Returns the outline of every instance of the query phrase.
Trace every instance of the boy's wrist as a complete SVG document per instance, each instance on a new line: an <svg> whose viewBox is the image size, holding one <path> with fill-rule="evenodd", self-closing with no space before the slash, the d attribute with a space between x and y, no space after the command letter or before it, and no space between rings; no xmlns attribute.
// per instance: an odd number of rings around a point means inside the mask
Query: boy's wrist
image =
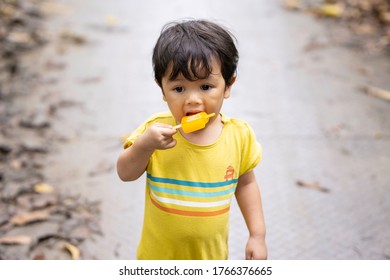
<svg viewBox="0 0 390 280"><path fill-rule="evenodd" d="M252 233L250 231L250 237L253 238L264 240L265 240L265 233L260 233L256 232Z"/></svg>

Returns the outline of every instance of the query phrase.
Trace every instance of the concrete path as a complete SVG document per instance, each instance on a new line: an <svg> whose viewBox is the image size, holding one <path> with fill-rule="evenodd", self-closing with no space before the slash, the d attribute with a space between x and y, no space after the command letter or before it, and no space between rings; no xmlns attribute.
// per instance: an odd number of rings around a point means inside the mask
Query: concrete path
<svg viewBox="0 0 390 280"><path fill-rule="evenodd" d="M263 160L256 170L256 175L261 185L267 228L267 237L270 259L390 259L390 103L362 93L358 87L369 84L390 90L390 59L382 56L371 57L330 43L327 30L324 25L307 15L290 12L282 9L279 1L242 0L238 1L215 0L183 1L175 0L159 1L155 0L133 1L124 0L104 1L57 0L52 2L63 4L48 19L46 27L52 36L52 42L30 61L39 68L51 61L67 65L62 71L46 71L47 79L56 79L57 83L43 86L42 91L60 93L60 99L72 105L58 111L55 127L64 141L48 159L46 171L49 183L74 194L79 194L89 199L102 201L102 235L84 244L81 255L87 259L134 259L142 224L144 185L144 178L132 183L123 183L117 177L114 164L121 149L119 137L131 131L146 118L156 112L167 110L158 87L154 84L151 62L151 52L162 26L169 21L190 17L212 19L228 27L237 37L240 54L238 77L230 99L225 102L223 112L228 115L248 120L264 148ZM247 234L245 224L234 202L231 218L230 259L243 259ZM65 42L58 37L65 32L86 38L86 44L79 45ZM304 49L315 41L326 46L309 51ZM299 179L304 187L296 185Z"/></svg>

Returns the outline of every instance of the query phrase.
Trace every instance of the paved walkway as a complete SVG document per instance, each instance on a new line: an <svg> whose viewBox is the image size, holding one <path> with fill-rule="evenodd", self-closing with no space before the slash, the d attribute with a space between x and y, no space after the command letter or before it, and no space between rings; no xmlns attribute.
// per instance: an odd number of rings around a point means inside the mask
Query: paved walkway
<svg viewBox="0 0 390 280"><path fill-rule="evenodd" d="M379 57L369 57L341 47L330 46L305 52L304 48L313 41L327 44L329 39L324 25L307 15L284 11L277 1L242 0L238 1L151 1L89 1L59 0L74 12L51 16L46 27L54 35L53 42L33 62L42 65L49 60L64 62L67 67L62 71L47 74L61 81L50 89L60 91L64 100L71 100L81 105L60 110L58 121L59 133L68 139L48 161L47 173L50 183L71 192L102 201L102 230L104 235L86 243L82 251L84 258L99 259L133 259L141 230L143 206L144 178L132 183L121 183L117 177L114 166L120 147L119 137L133 129L149 115L167 109L153 80L151 61L151 51L163 24L176 19L189 17L214 19L228 27L237 37L241 56L238 72L238 79L230 99L226 101L223 110L226 114L247 120L253 127L264 150L263 161L255 172L261 185L267 228L267 239L270 259L390 259L390 103L364 94L357 88L367 84L390 89L390 60ZM247 232L242 217L234 203L231 220L230 259L243 259ZM61 42L57 35L65 30L84 36L88 44L78 46ZM91 170L109 170L97 176L90 176ZM296 185L299 179L304 187ZM116 25L108 27L107 22Z"/></svg>

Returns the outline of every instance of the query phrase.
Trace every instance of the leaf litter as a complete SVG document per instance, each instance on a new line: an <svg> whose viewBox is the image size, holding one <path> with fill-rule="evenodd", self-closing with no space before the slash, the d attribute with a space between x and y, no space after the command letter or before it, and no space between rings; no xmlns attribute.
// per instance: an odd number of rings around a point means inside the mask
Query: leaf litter
<svg viewBox="0 0 390 280"><path fill-rule="evenodd" d="M44 171L46 159L58 142L70 140L60 136L52 128L52 121L59 109L79 105L71 100L62 100L57 94L46 94L45 99L38 100L39 106L30 106L24 102L20 102L20 98L28 95L36 99L33 86L44 81L34 70L23 64L23 55L42 47L49 41L42 29L42 23L47 13L70 13L70 7L32 0L0 0L0 259L78 259L83 258L82 243L88 239L92 239L97 235L102 235L100 228L100 201L91 201L82 197L68 194L46 181ZM88 41L83 35L68 31L63 31L58 35L62 44L83 45ZM51 59L45 66L47 72L62 71L67 66L60 61ZM108 166L98 166L94 174L107 171Z"/></svg>
<svg viewBox="0 0 390 280"><path fill-rule="evenodd" d="M390 1L386 0L284 0L283 5L285 9L312 15L320 20L329 24L329 31L333 32L335 26L344 27L351 32L347 37L345 32L341 35L336 32L333 41L338 42L372 53L390 50Z"/></svg>

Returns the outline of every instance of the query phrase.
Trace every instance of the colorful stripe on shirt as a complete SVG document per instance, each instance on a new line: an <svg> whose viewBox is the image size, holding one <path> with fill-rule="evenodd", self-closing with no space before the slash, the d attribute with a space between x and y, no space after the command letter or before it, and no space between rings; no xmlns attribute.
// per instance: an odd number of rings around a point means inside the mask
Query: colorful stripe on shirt
<svg viewBox="0 0 390 280"><path fill-rule="evenodd" d="M155 177L150 174L147 174L147 184L149 188L149 193L152 203L161 210L171 213L189 216L215 216L225 213L229 211L232 197L235 191L238 179L233 179L225 181L205 183L206 182L197 182L180 180L167 178Z"/></svg>

